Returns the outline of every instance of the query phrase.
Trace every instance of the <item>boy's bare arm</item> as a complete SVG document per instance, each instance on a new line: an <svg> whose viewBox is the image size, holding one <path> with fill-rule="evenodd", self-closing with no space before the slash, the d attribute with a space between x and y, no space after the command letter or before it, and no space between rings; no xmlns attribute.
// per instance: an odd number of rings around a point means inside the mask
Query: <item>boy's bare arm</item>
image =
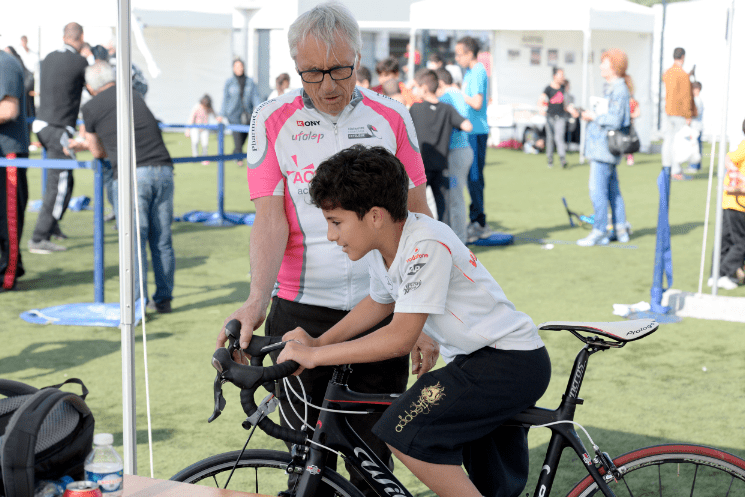
<svg viewBox="0 0 745 497"><path fill-rule="evenodd" d="M469 133L472 131L473 127L472 123L467 119L461 123L460 128L461 130Z"/></svg>
<svg viewBox="0 0 745 497"><path fill-rule="evenodd" d="M376 325L393 312L394 304L382 304L375 302L369 295L361 301L339 322L319 337L314 339L308 336L302 328L297 328L283 335L283 341L297 340L311 347L318 347L343 342L353 338Z"/></svg>
<svg viewBox="0 0 745 497"><path fill-rule="evenodd" d="M307 347L297 342L288 342L277 361L296 360L303 368L313 368L324 365L350 364L375 362L405 355L410 352L421 332L429 314L406 314L400 313L394 315L393 321L388 325L368 335L354 340L321 347Z"/></svg>

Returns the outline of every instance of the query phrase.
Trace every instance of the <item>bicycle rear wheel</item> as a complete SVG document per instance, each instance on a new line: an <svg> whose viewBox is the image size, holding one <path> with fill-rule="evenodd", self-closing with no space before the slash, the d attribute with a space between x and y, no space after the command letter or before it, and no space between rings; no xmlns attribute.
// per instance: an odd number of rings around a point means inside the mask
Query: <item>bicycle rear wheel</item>
<svg viewBox="0 0 745 497"><path fill-rule="evenodd" d="M267 450L246 450L242 456L229 482L228 489L265 495L275 496L288 489L288 477L285 472L291 458L287 452ZM194 464L174 475L171 480L220 488L224 488L232 469L240 454L240 450L212 456ZM346 497L363 497L362 493L347 480L334 471L326 468L322 477L322 487L316 495Z"/></svg>
<svg viewBox="0 0 745 497"><path fill-rule="evenodd" d="M618 481L610 481L609 486L618 497L667 496L685 496L696 497L701 496L736 497L745 496L745 461L731 454L713 448L684 444L654 446L636 450L616 458L614 462L623 475ZM567 495L571 497L586 497L600 494L596 482L588 475Z"/></svg>

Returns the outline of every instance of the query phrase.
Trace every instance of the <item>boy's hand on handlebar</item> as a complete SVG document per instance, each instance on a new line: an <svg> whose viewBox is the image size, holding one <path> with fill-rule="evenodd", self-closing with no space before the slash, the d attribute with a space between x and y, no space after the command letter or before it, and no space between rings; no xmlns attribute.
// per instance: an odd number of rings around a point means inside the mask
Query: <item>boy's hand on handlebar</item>
<svg viewBox="0 0 745 497"><path fill-rule="evenodd" d="M301 365L293 374L297 376L301 374L305 368L312 369L316 367L315 358L315 352L312 347L309 347L297 341L293 340L294 341L288 341L278 357L277 362L278 364L286 361L292 360Z"/></svg>
<svg viewBox="0 0 745 497"><path fill-rule="evenodd" d="M318 346L316 337L314 338L307 334L303 328L298 327L288 332L283 335L282 340L286 342L292 341L296 341L308 347L316 347Z"/></svg>

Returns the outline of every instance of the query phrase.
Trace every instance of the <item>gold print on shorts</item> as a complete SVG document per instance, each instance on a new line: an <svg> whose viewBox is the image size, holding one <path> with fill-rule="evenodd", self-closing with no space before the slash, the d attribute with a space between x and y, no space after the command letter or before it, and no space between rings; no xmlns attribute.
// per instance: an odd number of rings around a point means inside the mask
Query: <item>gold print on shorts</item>
<svg viewBox="0 0 745 497"><path fill-rule="evenodd" d="M405 426L421 413L429 414L431 408L437 405L440 400L445 396L444 389L439 382L437 384L423 388L420 395L419 399L411 404L410 411L405 411L405 416L399 416L399 422L395 428L396 432L401 432Z"/></svg>

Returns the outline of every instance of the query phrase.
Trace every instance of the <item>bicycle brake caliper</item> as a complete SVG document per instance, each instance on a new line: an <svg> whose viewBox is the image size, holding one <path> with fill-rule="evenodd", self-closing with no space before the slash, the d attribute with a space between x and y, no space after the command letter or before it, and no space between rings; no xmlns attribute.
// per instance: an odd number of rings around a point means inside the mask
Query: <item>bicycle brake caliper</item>
<svg viewBox="0 0 745 497"><path fill-rule="evenodd" d="M600 463L605 470L605 474L604 478L609 481L611 479L618 481L618 479L622 477L622 473L615 465L608 453L602 452L597 448L595 451L596 456L595 461Z"/></svg>

